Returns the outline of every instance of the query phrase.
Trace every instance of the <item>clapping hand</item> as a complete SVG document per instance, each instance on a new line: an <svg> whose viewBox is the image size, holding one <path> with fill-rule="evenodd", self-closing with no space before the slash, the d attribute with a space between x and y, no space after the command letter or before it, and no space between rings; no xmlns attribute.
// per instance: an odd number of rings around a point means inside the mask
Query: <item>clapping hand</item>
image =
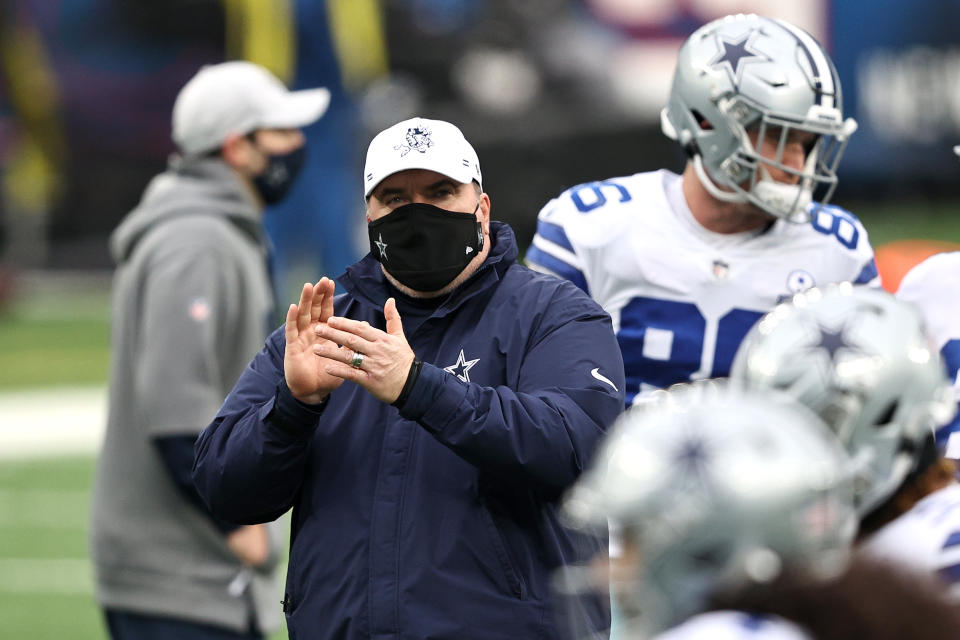
<svg viewBox="0 0 960 640"><path fill-rule="evenodd" d="M318 357L315 347L324 341L317 336L316 327L321 326L333 315L334 282L324 276L316 285L304 284L298 305L291 304L287 313L285 326L286 346L284 356L284 371L287 385L294 397L303 402L311 404L318 404L332 391L342 384L344 378L333 375L327 371L328 360L324 357ZM338 348L336 344L329 344L325 352L332 354L346 350Z"/></svg>
<svg viewBox="0 0 960 640"><path fill-rule="evenodd" d="M324 363L324 372L341 380L350 380L361 386L381 401L390 403L398 398L404 386L415 356L404 335L401 319L394 298L389 298L384 307L386 331L374 328L369 323L346 318L326 316L326 322L317 323L314 330L319 340L313 347L313 351Z"/></svg>

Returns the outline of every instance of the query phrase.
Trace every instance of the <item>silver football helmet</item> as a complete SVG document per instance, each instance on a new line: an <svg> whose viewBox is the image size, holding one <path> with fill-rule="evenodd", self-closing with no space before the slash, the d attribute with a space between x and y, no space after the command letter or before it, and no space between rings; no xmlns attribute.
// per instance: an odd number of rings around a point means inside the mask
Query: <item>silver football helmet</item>
<svg viewBox="0 0 960 640"><path fill-rule="evenodd" d="M562 510L571 526L581 530L609 523L611 528L610 589L626 637L642 637L662 631L707 608L711 596L769 582L787 566L826 578L843 568L856 526L846 453L816 415L786 397L779 399L714 387L674 389L652 402L627 410L615 424L590 467L568 493Z"/></svg>
<svg viewBox="0 0 960 640"><path fill-rule="evenodd" d="M779 305L752 328L736 354L730 375L733 382L754 389L771 389L787 393L817 413L830 426L850 453L855 469L855 488L858 512L863 517L891 496L916 464L917 455L935 427L950 420L955 410L950 384L938 353L929 342L920 317L913 307L880 290L852 286L848 283L798 294L791 304Z"/></svg>
<svg viewBox="0 0 960 640"><path fill-rule="evenodd" d="M836 169L846 144L858 124L851 118L843 119L841 87L834 65L820 44L805 31L782 20L752 15L732 15L710 22L693 33L680 48L668 105L660 114L663 133L683 145L703 186L717 199L733 202L750 202L770 214L796 222L807 222L816 210L810 206L815 194L821 205L827 203L837 184ZM783 163L783 153L788 138L797 130L815 134L815 142L810 145L802 171ZM768 137L778 143L776 159L763 159L751 141L748 132L755 130L758 142ZM764 166L771 166L797 177L797 185L773 182Z"/></svg>

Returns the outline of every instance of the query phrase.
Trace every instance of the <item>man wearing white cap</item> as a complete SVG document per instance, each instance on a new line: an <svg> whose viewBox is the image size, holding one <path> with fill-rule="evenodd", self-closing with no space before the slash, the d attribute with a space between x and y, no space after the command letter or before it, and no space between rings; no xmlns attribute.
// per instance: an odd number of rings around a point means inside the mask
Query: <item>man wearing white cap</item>
<svg viewBox="0 0 960 640"><path fill-rule="evenodd" d="M90 526L97 595L113 640L257 638L280 625L276 604L280 591L274 581L279 539L266 525L243 526L215 517L200 500L190 478L196 434L211 418L270 328L274 297L268 269L268 241L262 225L263 206L281 198L295 177L304 151L302 128L322 116L330 97L326 89L292 92L266 70L249 62L230 62L202 68L180 91L173 109L173 139L179 150L168 169L149 184L141 201L112 234L109 249L118 264L114 282L112 355L108 424L96 476Z"/></svg>
<svg viewBox="0 0 960 640"><path fill-rule="evenodd" d="M265 522L294 507L285 608L290 636L318 640L338 638L557 638L549 578L553 569L598 549L599 542L573 536L557 523L558 498L580 473L602 433L623 408L623 367L609 317L589 297L570 283L519 266L514 235L507 225L492 221L477 156L458 128L447 122L415 118L387 128L371 141L363 178L371 252L337 279L347 292L334 300L331 279L304 285L300 299L243 374L219 412L197 441L194 479L201 495L220 518L247 523ZM602 629L600 602L593 614Z"/></svg>

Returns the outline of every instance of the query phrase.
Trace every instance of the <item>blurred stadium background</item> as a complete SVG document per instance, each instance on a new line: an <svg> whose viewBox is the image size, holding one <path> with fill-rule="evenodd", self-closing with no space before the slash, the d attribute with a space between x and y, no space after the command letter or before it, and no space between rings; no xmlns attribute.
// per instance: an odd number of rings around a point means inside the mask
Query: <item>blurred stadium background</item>
<svg viewBox="0 0 960 640"><path fill-rule="evenodd" d="M284 293L321 274L334 275L364 252L359 174L366 143L376 130L415 114L456 121L477 147L497 218L511 222L523 246L532 238L537 210L547 200L572 184L666 166L679 171L684 159L659 132L657 113L665 101L676 48L697 25L727 12L756 11L789 19L815 34L832 52L844 85L846 110L861 123L841 166L837 202L862 218L880 255L881 269L892 287L906 268L928 253L960 244L960 165L951 150L960 137L960 0L216 0L0 0L0 638L101 638L105 636L92 597L85 531L93 458L103 421L109 345L109 231L136 202L149 177L162 169L169 153L169 112L178 87L202 64L243 57L265 64L294 87L330 86L335 96L329 115L308 130L311 162L290 201L267 215L267 223L280 255L277 278Z"/></svg>

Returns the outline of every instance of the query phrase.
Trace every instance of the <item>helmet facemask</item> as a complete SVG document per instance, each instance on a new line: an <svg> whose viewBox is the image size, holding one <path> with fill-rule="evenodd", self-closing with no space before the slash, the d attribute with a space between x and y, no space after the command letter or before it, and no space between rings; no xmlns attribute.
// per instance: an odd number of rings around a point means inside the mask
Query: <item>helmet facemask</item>
<svg viewBox="0 0 960 640"><path fill-rule="evenodd" d="M858 127L852 119L842 122L839 111L815 105L811 107L805 119L801 120L773 113L740 94L717 100L717 107L732 135L739 143L737 150L723 159L705 160L700 149L693 150L692 161L696 174L707 191L718 200L729 202L749 202L772 215L796 223L808 223L816 211L810 207L815 197L818 203L817 210L829 201L837 185L836 169L851 135ZM785 163L784 154L788 143L799 131L814 136L812 144L805 145L806 156L803 167L798 169ZM765 157L758 148L766 138L776 143L776 152L773 157ZM794 183L774 181L769 172L772 168L795 179Z"/></svg>

